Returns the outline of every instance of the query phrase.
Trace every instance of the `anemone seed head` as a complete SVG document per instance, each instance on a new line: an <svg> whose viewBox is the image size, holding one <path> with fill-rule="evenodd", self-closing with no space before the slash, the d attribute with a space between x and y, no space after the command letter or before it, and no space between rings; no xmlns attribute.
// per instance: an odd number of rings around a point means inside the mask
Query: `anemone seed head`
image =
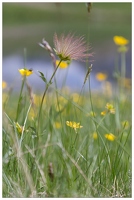
<svg viewBox="0 0 134 200"><path fill-rule="evenodd" d="M63 34L58 38L57 34L55 32L54 37L54 43L55 49L54 49L57 55L61 59L65 61L70 60L68 61L75 60L85 61L85 59L93 55L91 54L93 53L88 53L88 50L90 50L90 46L88 46L84 40L84 38L83 36L79 37L77 37L70 33L66 36Z"/></svg>

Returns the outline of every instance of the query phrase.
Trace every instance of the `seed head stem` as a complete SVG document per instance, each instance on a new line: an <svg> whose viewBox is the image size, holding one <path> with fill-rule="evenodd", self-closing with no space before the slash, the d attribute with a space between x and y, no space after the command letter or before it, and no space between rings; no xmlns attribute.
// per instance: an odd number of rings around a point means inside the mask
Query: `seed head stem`
<svg viewBox="0 0 134 200"><path fill-rule="evenodd" d="M59 66L62 61L61 59L60 61L55 69L55 70L52 75L49 81L46 85L45 91L44 91L41 102L39 110L38 120L38 124L37 127L38 125L37 130L37 137L39 137L39 131L40 123L41 113L42 107L46 93L49 87L49 85L50 85L53 78L54 77Z"/></svg>

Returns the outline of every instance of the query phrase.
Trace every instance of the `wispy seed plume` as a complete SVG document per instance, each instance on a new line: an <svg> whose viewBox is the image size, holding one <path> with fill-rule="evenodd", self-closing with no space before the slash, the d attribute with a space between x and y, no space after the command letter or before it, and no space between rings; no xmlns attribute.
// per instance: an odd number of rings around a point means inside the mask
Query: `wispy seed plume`
<svg viewBox="0 0 134 200"><path fill-rule="evenodd" d="M74 34L69 33L66 37L63 33L59 38L55 32L54 37L54 44L55 48L54 49L57 55L61 60L65 61L69 60L68 61L74 60L85 61L87 61L85 60L92 56L92 53L88 53L89 50L91 49L89 45L86 44L86 41L85 41L83 36L80 37L74 36Z"/></svg>

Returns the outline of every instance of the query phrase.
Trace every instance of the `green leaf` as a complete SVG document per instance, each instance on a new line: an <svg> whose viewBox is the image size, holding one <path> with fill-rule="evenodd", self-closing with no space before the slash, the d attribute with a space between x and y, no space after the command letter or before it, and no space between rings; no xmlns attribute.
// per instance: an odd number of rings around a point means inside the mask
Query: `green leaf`
<svg viewBox="0 0 134 200"><path fill-rule="evenodd" d="M43 73L39 71L38 71L40 74L41 79L46 83L47 83L47 81Z"/></svg>

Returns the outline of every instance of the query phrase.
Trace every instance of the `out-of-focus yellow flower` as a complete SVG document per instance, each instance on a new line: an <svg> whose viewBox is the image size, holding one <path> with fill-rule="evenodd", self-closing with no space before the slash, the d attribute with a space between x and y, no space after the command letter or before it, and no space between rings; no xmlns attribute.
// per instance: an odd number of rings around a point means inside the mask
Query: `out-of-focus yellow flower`
<svg viewBox="0 0 134 200"><path fill-rule="evenodd" d="M121 123L123 128L126 128L126 130L129 126L129 122L126 120Z"/></svg>
<svg viewBox="0 0 134 200"><path fill-rule="evenodd" d="M94 117L96 116L96 113L92 111L89 113L89 116Z"/></svg>
<svg viewBox="0 0 134 200"><path fill-rule="evenodd" d="M77 103L79 99L79 97L80 97L78 93L74 93L71 95L73 99L73 101Z"/></svg>
<svg viewBox="0 0 134 200"><path fill-rule="evenodd" d="M17 131L18 131L18 133L22 134L23 128L23 126L20 126L18 122L15 123L14 121Z"/></svg>
<svg viewBox="0 0 134 200"><path fill-rule="evenodd" d="M79 124L81 123L77 123L73 121L66 121L66 125L74 129L75 130L79 128L80 128L84 127Z"/></svg>
<svg viewBox="0 0 134 200"><path fill-rule="evenodd" d="M104 115L102 116L106 115L107 111L108 112L112 114L115 114L115 109L113 105L109 103L107 103L105 107L107 110L102 111L101 114L102 115Z"/></svg>
<svg viewBox="0 0 134 200"><path fill-rule="evenodd" d="M62 61L59 66L61 68L67 68L69 64L67 61ZM56 60L56 66L58 66L58 65L60 61L61 60Z"/></svg>
<svg viewBox="0 0 134 200"><path fill-rule="evenodd" d="M33 108L31 108L29 113L29 117L32 118L33 121L34 119L37 115L37 114Z"/></svg>
<svg viewBox="0 0 134 200"><path fill-rule="evenodd" d="M115 109L113 105L109 103L107 103L106 105L106 109L109 110L107 111L113 114L115 114Z"/></svg>
<svg viewBox="0 0 134 200"><path fill-rule="evenodd" d="M132 80L130 78L126 78L120 77L119 79L119 83L120 85L124 85L125 88L130 89L131 89L132 85Z"/></svg>
<svg viewBox="0 0 134 200"><path fill-rule="evenodd" d="M33 96L34 100L34 104L37 106L39 106L41 102L42 97L40 96L42 95L38 95L34 94ZM46 102L46 98L48 97L45 97L44 102L45 104Z"/></svg>
<svg viewBox="0 0 134 200"><path fill-rule="evenodd" d="M54 125L56 129L57 127L57 129L61 128L61 123L59 122L55 122Z"/></svg>
<svg viewBox="0 0 134 200"><path fill-rule="evenodd" d="M5 89L7 87L7 83L4 81L2 81L2 89Z"/></svg>
<svg viewBox="0 0 134 200"><path fill-rule="evenodd" d="M96 75L96 79L99 81L105 81L107 78L107 74L103 73L97 73Z"/></svg>
<svg viewBox="0 0 134 200"><path fill-rule="evenodd" d="M129 42L130 41L125 38L121 36L114 36L113 39L116 45L123 46L128 44Z"/></svg>
<svg viewBox="0 0 134 200"><path fill-rule="evenodd" d="M8 94L3 92L2 97L2 103L4 104L7 100L9 97L9 95Z"/></svg>
<svg viewBox="0 0 134 200"><path fill-rule="evenodd" d="M59 98L58 96L58 100L60 104L64 105L68 102L67 101L64 97L60 96Z"/></svg>
<svg viewBox="0 0 134 200"><path fill-rule="evenodd" d="M60 96L59 98L58 96L58 105L57 103L57 99L54 99L55 108L57 112L58 112L64 109L67 102L67 101L64 97Z"/></svg>
<svg viewBox="0 0 134 200"><path fill-rule="evenodd" d="M105 82L102 86L103 93L108 97L112 97L113 96L112 85L109 81L105 81Z"/></svg>
<svg viewBox="0 0 134 200"><path fill-rule="evenodd" d="M19 69L20 74L23 76L29 76L34 72L32 70L26 69Z"/></svg>
<svg viewBox="0 0 134 200"><path fill-rule="evenodd" d="M107 134L105 134L105 138L109 140L110 141L114 141L116 139L115 135L114 135L111 133Z"/></svg>
<svg viewBox="0 0 134 200"><path fill-rule="evenodd" d="M66 94L69 95L70 93L70 88L66 86L64 86L61 90L62 94Z"/></svg>
<svg viewBox="0 0 134 200"><path fill-rule="evenodd" d="M98 137L98 135L95 131L93 134L93 139L97 139Z"/></svg>
<svg viewBox="0 0 134 200"><path fill-rule="evenodd" d="M105 110L101 112L101 115L104 116L106 115L107 111Z"/></svg>
<svg viewBox="0 0 134 200"><path fill-rule="evenodd" d="M131 89L132 85L132 80L129 78L124 78L124 84L126 88Z"/></svg>

